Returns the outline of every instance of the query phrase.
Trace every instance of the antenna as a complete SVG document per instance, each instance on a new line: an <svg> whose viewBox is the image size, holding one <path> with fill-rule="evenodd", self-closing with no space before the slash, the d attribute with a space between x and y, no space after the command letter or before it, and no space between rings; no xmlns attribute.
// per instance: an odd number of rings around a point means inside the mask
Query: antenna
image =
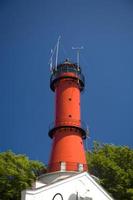
<svg viewBox="0 0 133 200"><path fill-rule="evenodd" d="M52 70L53 66L53 57L56 49L56 45L54 49L55 50L51 49L50 53L51 55L48 63L50 66L50 70L52 73L53 68Z"/></svg>
<svg viewBox="0 0 133 200"><path fill-rule="evenodd" d="M72 47L72 49L77 51L77 65L79 66L80 53L80 49L81 50L85 48L82 46L80 47Z"/></svg>
<svg viewBox="0 0 133 200"><path fill-rule="evenodd" d="M53 57L55 54L56 52L55 63L55 68L57 68L58 60L59 44L59 43L61 36L59 36L58 39L57 43L54 48L55 49L51 49L50 55L51 55L48 63L50 66L50 71L54 70L52 69L53 67Z"/></svg>
<svg viewBox="0 0 133 200"><path fill-rule="evenodd" d="M59 48L59 44L61 37L60 35L58 38L58 39L56 47L56 62L55 65L57 69L58 60L58 56Z"/></svg>
<svg viewBox="0 0 133 200"><path fill-rule="evenodd" d="M86 133L85 148L87 152L88 150L88 139L90 138L89 134L90 135L89 127L87 124Z"/></svg>
<svg viewBox="0 0 133 200"><path fill-rule="evenodd" d="M86 135L87 138L89 138L90 133L88 124L87 126Z"/></svg>
<svg viewBox="0 0 133 200"><path fill-rule="evenodd" d="M53 61L53 49L51 49L51 53L50 51L51 56L48 64L50 64L50 70L52 73Z"/></svg>

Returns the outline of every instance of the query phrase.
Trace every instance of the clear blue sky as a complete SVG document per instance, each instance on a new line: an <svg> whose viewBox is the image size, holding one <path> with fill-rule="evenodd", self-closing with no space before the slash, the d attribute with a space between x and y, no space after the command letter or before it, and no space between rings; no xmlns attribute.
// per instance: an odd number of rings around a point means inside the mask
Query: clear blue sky
<svg viewBox="0 0 133 200"><path fill-rule="evenodd" d="M37 159L47 163L50 151L51 141L48 137L49 124L53 121L54 115L54 94L49 88L49 81L50 75L48 63L50 55L50 50L55 44L59 35L62 35L59 59L61 61L66 57L72 58L75 62L76 55L71 48L73 46L85 46L81 53L81 64L86 80L86 88L81 97L82 101L82 120L89 124L90 132L89 149L92 145L93 140L97 140L106 143L112 143L118 145L128 145L133 148L133 0L58 0L54 1L50 0L1 0L0 3L0 151L4 151L10 149L17 153L24 153L32 159Z"/></svg>

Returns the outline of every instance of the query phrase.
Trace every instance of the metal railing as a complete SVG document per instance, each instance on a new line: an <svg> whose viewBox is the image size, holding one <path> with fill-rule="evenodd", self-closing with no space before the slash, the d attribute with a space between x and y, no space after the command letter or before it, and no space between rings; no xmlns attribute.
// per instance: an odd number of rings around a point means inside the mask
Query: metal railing
<svg viewBox="0 0 133 200"><path fill-rule="evenodd" d="M76 78L83 82L84 84L85 80L84 75L80 73L75 72L77 71L72 71L68 70L68 71L60 71L52 74L50 80L51 83L55 80L59 78L62 73L63 72L63 73L72 72L75 74L75 78ZM70 74L69 77L71 77ZM73 76L72 75L72 77L73 77Z"/></svg>
<svg viewBox="0 0 133 200"><path fill-rule="evenodd" d="M76 64L78 63L61 63L56 66L58 67L54 66L52 69L52 73L56 73L58 70L58 72L61 71L69 71L67 70L71 71L69 70L76 71L77 71L81 73L81 67Z"/></svg>
<svg viewBox="0 0 133 200"><path fill-rule="evenodd" d="M82 134L82 138L85 139L86 139L87 135L88 137L88 132L87 125L82 121L75 120L71 120L71 121L67 119L64 119L61 121L52 122L49 126L49 136L52 137L52 135L55 129L57 130L57 129L61 128L65 128L67 127L72 128L76 128L80 130Z"/></svg>
<svg viewBox="0 0 133 200"><path fill-rule="evenodd" d="M79 80L81 88L81 90L83 90L85 82L85 80L84 76L81 72L81 71L80 67L79 67L75 65L59 65L58 67L53 69L52 72L50 80L50 84L52 89L53 89L53 83L59 79L60 78L71 78ZM73 74L68 74L68 73L72 73Z"/></svg>
<svg viewBox="0 0 133 200"><path fill-rule="evenodd" d="M53 163L47 166L47 169L49 172L54 171L59 171L63 172L70 171L80 172L87 171L88 169L88 165L86 164L74 162L70 162L60 161L62 162Z"/></svg>
<svg viewBox="0 0 133 200"><path fill-rule="evenodd" d="M49 126L49 130L50 130L56 127L63 126L72 126L79 127L85 130L87 130L87 125L85 124L86 123L80 120L79 122L79 120L75 120L73 119L69 120L65 118L60 121L56 120L56 121L51 123Z"/></svg>

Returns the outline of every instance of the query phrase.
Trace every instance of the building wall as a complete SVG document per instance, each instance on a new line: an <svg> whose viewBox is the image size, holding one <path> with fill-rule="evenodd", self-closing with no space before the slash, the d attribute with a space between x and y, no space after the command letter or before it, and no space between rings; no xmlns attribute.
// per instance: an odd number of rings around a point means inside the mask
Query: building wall
<svg viewBox="0 0 133 200"><path fill-rule="evenodd" d="M35 190L27 190L22 192L22 200L64 200L107 200L113 200L104 190L104 189L99 186L93 179L93 178L88 179L88 177L84 175L85 176L81 176L81 177L77 175L78 176L71 179L71 178L51 184ZM57 195L55 199L54 198L54 196L58 193L62 195L60 196L59 194L59 196Z"/></svg>

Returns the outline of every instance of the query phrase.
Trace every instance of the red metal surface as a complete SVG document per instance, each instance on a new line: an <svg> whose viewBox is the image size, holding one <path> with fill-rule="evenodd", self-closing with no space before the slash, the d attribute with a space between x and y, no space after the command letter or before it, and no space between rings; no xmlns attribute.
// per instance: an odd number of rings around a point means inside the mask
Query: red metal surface
<svg viewBox="0 0 133 200"><path fill-rule="evenodd" d="M87 171L87 166L86 159L83 142L82 139L82 135L80 131L76 130L76 128L71 129L71 128L67 129L63 129L55 131L53 135L53 141L51 155L49 163L49 171L59 171L59 165L62 161L66 163L66 170L69 171L77 171L77 164L79 163L83 164L83 171ZM58 126L66 125L71 126L73 125L79 127L81 126L80 109L80 90L78 82L78 80L74 80L70 78L66 78L64 77L57 82L55 88L55 127ZM74 76L76 75L71 72L72 73L67 72L69 73L62 73L61 76ZM76 163L74 164L69 164L71 163Z"/></svg>

